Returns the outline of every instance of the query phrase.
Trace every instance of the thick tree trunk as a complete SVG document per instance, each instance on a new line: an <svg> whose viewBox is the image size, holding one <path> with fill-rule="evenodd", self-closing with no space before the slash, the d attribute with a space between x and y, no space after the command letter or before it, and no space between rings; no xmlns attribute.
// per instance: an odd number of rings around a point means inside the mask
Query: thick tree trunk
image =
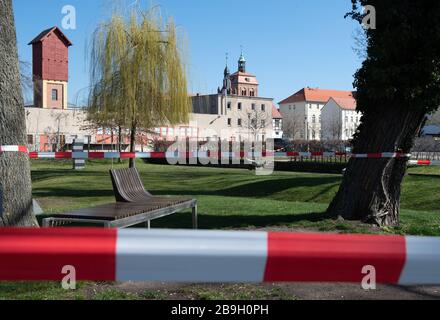
<svg viewBox="0 0 440 320"><path fill-rule="evenodd" d="M130 140L130 152L133 153L135 152L136 138L136 126L134 123L131 129ZM129 165L130 168L135 168L135 159L130 158Z"/></svg>
<svg viewBox="0 0 440 320"><path fill-rule="evenodd" d="M26 145L25 111L21 89L17 50L15 25L11 0L0 0L0 145ZM0 226L38 226L32 207L32 191L29 159L27 155L22 153L12 152L10 153L0 153Z"/></svg>
<svg viewBox="0 0 440 320"><path fill-rule="evenodd" d="M328 212L333 215L342 217L348 220L359 220L384 226L397 225L399 221L401 184L406 172L408 159L351 159L338 193L328 208ZM420 129L425 115L423 110L412 110L408 108L400 108L389 103L382 110L381 114L375 114L364 118L360 130L359 135L355 141L354 153L368 153L397 152L410 153L416 135Z"/></svg>

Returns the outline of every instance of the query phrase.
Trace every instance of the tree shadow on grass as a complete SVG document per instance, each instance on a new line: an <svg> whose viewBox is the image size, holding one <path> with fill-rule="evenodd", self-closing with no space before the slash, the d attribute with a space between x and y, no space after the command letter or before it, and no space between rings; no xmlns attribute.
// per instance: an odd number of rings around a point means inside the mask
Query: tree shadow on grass
<svg viewBox="0 0 440 320"><path fill-rule="evenodd" d="M192 190L186 189L182 190L164 189L146 189L154 195L161 196L161 195L184 196L213 196L236 197L263 198L271 196L289 189L294 193L296 188L311 188L309 198L304 200L304 202L312 202L321 196L329 192L340 183L339 177L296 177L298 178L277 179L258 181L228 188L219 190ZM110 180L108 181L109 189L91 190L87 190L87 181L85 180L83 186L69 188L49 187L34 189L33 193L35 197L69 197L73 198L92 197L110 197L114 195ZM324 188L313 189L315 186L326 185ZM297 199L292 198L292 201L297 201ZM288 202L288 199L283 200Z"/></svg>
<svg viewBox="0 0 440 320"><path fill-rule="evenodd" d="M37 198L42 197L58 197L73 198L108 197L114 197L113 190L93 190L77 189L55 188L44 188L38 189L33 191L33 196Z"/></svg>
<svg viewBox="0 0 440 320"><path fill-rule="evenodd" d="M295 177L297 178L275 179L253 182L219 190L211 190L207 191L199 190L177 190L155 189L151 189L148 191L158 195L202 195L215 196L238 197L266 197L286 190L298 188L308 187L312 188L321 185L331 185L323 191L325 192L329 190L340 183L340 177Z"/></svg>
<svg viewBox="0 0 440 320"><path fill-rule="evenodd" d="M313 213L289 215L284 215L280 214L276 215L205 215L201 214L199 218L199 229L225 229L248 228L253 227L257 228L274 227L279 227L286 226L303 222L310 222L314 223L331 219L333 218L325 212ZM191 222L191 215L187 213L181 213L158 220L152 222L152 228L184 229L192 227Z"/></svg>
<svg viewBox="0 0 440 320"><path fill-rule="evenodd" d="M108 173L104 171L98 171L94 172L86 171L80 171L61 169L55 169L51 170L35 170L31 171L31 176L33 184L34 183L56 178L75 177L79 177L90 178L91 176L95 177L109 177Z"/></svg>

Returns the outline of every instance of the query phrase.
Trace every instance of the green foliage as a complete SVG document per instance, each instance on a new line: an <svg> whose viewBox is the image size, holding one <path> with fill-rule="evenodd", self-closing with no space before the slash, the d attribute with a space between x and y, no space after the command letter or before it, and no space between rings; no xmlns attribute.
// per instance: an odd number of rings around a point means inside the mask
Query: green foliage
<svg viewBox="0 0 440 320"><path fill-rule="evenodd" d="M180 57L175 25L171 19L165 24L154 10L147 12L141 12L137 9L133 9L127 18L116 12L108 22L101 24L94 33L91 48L91 79L92 87L89 98L89 120L100 125L119 126L133 130L140 129L146 131L156 126L168 124L175 124L187 121L190 110L190 102L187 90L185 70Z"/></svg>
<svg viewBox="0 0 440 320"><path fill-rule="evenodd" d="M376 8L377 29L366 29L367 43L367 58L356 75L354 84L357 90L358 109L364 113L366 117L374 117L377 111L389 106L383 104L391 101L393 105L401 108L423 110L426 114L437 109L440 104L440 47L436 44L440 43L440 2L427 0L414 1L410 0L352 0L354 10L349 15L361 23L365 14L360 13L360 6L372 5Z"/></svg>

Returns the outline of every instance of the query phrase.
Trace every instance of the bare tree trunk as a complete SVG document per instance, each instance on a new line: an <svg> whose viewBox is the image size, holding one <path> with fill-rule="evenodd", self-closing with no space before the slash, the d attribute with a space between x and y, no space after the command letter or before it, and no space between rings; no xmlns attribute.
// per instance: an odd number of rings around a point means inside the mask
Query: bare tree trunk
<svg viewBox="0 0 440 320"><path fill-rule="evenodd" d="M136 124L133 124L131 129L130 140L130 153L134 153L135 152L136 136ZM135 168L135 159L130 158L129 163L129 167L131 168Z"/></svg>
<svg viewBox="0 0 440 320"><path fill-rule="evenodd" d="M121 126L118 126L118 149L119 155L122 151L122 130ZM122 163L122 159L120 157L118 160L118 163Z"/></svg>
<svg viewBox="0 0 440 320"><path fill-rule="evenodd" d="M12 4L12 0L0 0L0 145L26 145L25 113L20 81L20 76L16 40L16 32ZM32 191L29 159L27 154L12 152L10 153L0 153L0 226L38 226L32 207Z"/></svg>
<svg viewBox="0 0 440 320"><path fill-rule="evenodd" d="M401 184L406 172L408 159L351 159L349 163L341 186L337 195L327 211L334 216L340 216L348 220L359 220L384 226L399 225ZM354 153L366 153L397 152L409 153L413 145L414 139L422 124L425 116L423 110L418 111L405 109L390 105L383 108L381 114L374 115L364 120L360 127L359 137L355 139Z"/></svg>

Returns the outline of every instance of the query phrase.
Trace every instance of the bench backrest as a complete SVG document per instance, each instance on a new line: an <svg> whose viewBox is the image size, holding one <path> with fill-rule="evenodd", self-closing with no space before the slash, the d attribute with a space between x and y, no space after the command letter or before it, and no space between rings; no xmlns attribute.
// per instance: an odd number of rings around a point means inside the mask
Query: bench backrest
<svg viewBox="0 0 440 320"><path fill-rule="evenodd" d="M111 177L116 200L118 202L136 202L144 200L153 197L149 192L145 190L139 174L136 168L126 168L124 169L110 170Z"/></svg>

